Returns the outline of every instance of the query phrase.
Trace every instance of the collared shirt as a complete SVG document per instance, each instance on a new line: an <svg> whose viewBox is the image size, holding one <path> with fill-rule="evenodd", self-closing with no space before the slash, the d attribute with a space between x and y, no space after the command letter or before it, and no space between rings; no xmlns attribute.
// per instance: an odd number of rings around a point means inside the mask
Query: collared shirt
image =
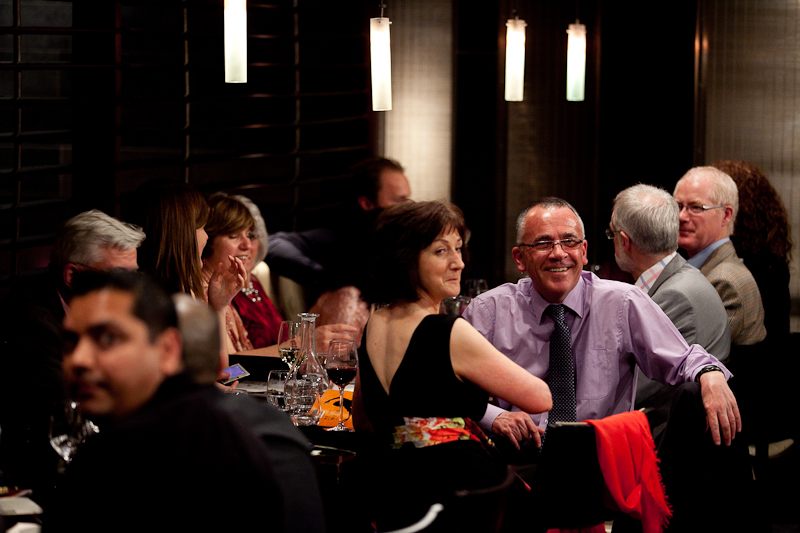
<svg viewBox="0 0 800 533"><path fill-rule="evenodd" d="M715 250L731 239L727 237L714 242L687 260L688 263L696 268L700 269L705 262L711 254Z"/></svg>
<svg viewBox="0 0 800 533"><path fill-rule="evenodd" d="M642 273L636 281L635 285L648 293L652 287L653 283L657 280L660 274L675 256L678 252L674 252L663 258L657 262L651 267Z"/></svg>
<svg viewBox="0 0 800 533"><path fill-rule="evenodd" d="M596 419L633 409L635 394L635 363L650 378L670 385L692 381L702 367L711 364L720 366L728 379L731 375L718 360L698 345L689 346L667 316L644 292L629 284L601 279L589 272L583 272L577 285L562 302L568 309L565 319L570 329L576 380L577 420ZM506 284L474 298L463 316L502 353L537 377L546 379L549 368L549 339L554 329L554 322L544 312L549 303L534 290L530 278ZM500 398L499 407L489 406L480 426L490 428L495 418L505 410L519 410ZM548 413L532 415L533 422L544 428Z"/></svg>

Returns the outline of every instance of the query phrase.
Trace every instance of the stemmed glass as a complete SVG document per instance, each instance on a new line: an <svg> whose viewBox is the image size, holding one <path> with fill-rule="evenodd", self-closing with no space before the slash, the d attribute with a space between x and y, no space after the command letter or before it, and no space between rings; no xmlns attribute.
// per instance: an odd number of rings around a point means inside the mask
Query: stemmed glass
<svg viewBox="0 0 800 533"><path fill-rule="evenodd" d="M467 295L471 300L484 292L487 292L488 288L487 279L467 279L466 284Z"/></svg>
<svg viewBox="0 0 800 533"><path fill-rule="evenodd" d="M357 358L356 349L354 341L346 340L335 340L330 342L325 367L329 378L339 389L339 420L338 425L326 431L352 431L344 425L343 412L344 399L343 394L345 386L356 377L357 369Z"/></svg>
<svg viewBox="0 0 800 533"><path fill-rule="evenodd" d="M281 360L291 368L293 363L299 352L300 348L300 323L289 321L283 321L280 325L278 335L278 348Z"/></svg>
<svg viewBox="0 0 800 533"><path fill-rule="evenodd" d="M72 460L80 444L93 434L99 432L99 428L92 422L82 416L78 403L72 400L57 401L51 414L49 437L51 446L64 461L59 470L63 472L63 468Z"/></svg>

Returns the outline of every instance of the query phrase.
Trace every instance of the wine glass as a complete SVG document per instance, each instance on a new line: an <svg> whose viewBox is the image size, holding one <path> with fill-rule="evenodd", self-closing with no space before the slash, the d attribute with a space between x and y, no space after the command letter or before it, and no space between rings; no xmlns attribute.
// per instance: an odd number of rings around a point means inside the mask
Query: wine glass
<svg viewBox="0 0 800 533"><path fill-rule="evenodd" d="M283 321L280 325L278 335L278 348L281 360L291 368L300 348L300 323L289 321Z"/></svg>
<svg viewBox="0 0 800 533"><path fill-rule="evenodd" d="M343 414L343 409L344 399L343 395L344 387L356 377L357 367L357 358L356 349L354 341L348 340L335 340L330 342L325 367L329 378L339 389L339 423L334 427L327 430L330 431L352 431L344 425Z"/></svg>
<svg viewBox="0 0 800 533"><path fill-rule="evenodd" d="M80 444L93 434L99 432L99 428L92 422L82 416L77 402L68 399L63 401L56 402L51 417L49 434L50 444L63 460L59 468L62 473L65 467L73 458Z"/></svg>
<svg viewBox="0 0 800 533"><path fill-rule="evenodd" d="M486 279L468 279L466 282L467 295L470 299L474 298L488 290L488 284Z"/></svg>

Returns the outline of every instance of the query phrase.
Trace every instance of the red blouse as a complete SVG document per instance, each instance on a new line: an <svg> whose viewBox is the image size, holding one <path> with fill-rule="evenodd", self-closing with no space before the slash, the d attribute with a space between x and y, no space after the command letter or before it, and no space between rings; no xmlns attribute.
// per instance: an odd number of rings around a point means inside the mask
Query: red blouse
<svg viewBox="0 0 800 533"><path fill-rule="evenodd" d="M235 296L232 303L240 315L249 338L254 348L260 348L277 344L277 339L279 327L283 319L278 311L255 276L251 276L246 288Z"/></svg>

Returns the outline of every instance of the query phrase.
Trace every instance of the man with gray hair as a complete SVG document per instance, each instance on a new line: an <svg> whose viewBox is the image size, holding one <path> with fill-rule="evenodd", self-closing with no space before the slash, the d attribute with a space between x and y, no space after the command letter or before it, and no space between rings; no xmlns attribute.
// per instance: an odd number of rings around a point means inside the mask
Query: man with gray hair
<svg viewBox="0 0 800 533"><path fill-rule="evenodd" d="M215 312L201 300L196 299L185 293L176 293L171 296L177 312L179 328L183 340L182 355L183 369L197 382L203 384L214 383L219 377L221 366L220 352L223 348L218 318Z"/></svg>
<svg viewBox="0 0 800 533"><path fill-rule="evenodd" d="M687 252L690 264L701 271L716 289L727 311L732 345L752 345L763 340L767 336L764 324L764 311L759 290L753 276L737 255L730 238L738 209L738 188L729 175L713 167L696 167L689 170L677 183L673 195L679 207L679 232L678 245Z"/></svg>
<svg viewBox="0 0 800 533"><path fill-rule="evenodd" d="M688 344L699 344L723 363L730 353L730 334L726 311L714 288L698 269L690 265L676 252L678 247L678 207L672 196L665 190L644 184L640 184L625 189L616 196L609 229L605 233L614 244L615 258L620 268L633 276L636 285L650 296L671 320ZM638 370L636 407L655 407L658 411L655 421L658 425L665 422L671 396L669 388L648 378ZM654 437L659 433L660 426L654 429Z"/></svg>
<svg viewBox="0 0 800 533"><path fill-rule="evenodd" d="M81 271L107 271L117 268L137 271L137 249L146 238L141 228L119 221L98 210L91 210L67 220L55 238L48 273L18 279L3 309L4 318L0 319L0 377L1 400L5 406L14 405L14 409L3 409L0 415L3 435L0 458L14 456L13 465L7 465L6 473L17 475L19 484L36 488L41 484L44 490L53 485L43 478L56 458L47 440L50 412L53 402L63 397L62 351L62 322L69 309L68 305L72 295L72 280L75 273Z"/></svg>
<svg viewBox="0 0 800 533"><path fill-rule="evenodd" d="M720 360L726 360L730 351L730 336L726 313L721 300L708 280L677 253L678 243L678 206L670 194L661 188L640 184L621 191L615 198L610 227L606 232L607 237L614 242L615 258L620 268L633 276L636 285L646 292L664 311L681 333L688 344L699 344Z"/></svg>
<svg viewBox="0 0 800 533"><path fill-rule="evenodd" d="M553 391L553 405L560 401L564 408L548 413L528 415L502 399L489 406L480 424L495 435L506 435L517 450L521 441L529 441L533 432L546 427L548 422L596 419L631 410L634 402L635 365L639 365L653 378L670 385L690 385L702 396L712 437L707 441L728 446L741 428L738 406L727 384L730 373L719 361L700 346L687 344L665 313L642 291L628 284L602 279L582 269L587 263L588 247L581 218L569 203L559 198L545 198L534 203L519 216L518 244L511 251L519 272L528 275L516 283L504 284L474 298L462 316L502 353L534 375L546 380ZM560 344L550 344L557 325Z"/></svg>
<svg viewBox="0 0 800 533"><path fill-rule="evenodd" d="M244 394L232 394L217 395L216 405L240 421L263 442L269 453L268 461L274 475L283 510L284 522L271 524L277 530L287 533L317 531L324 531L323 509L317 479L310 456L313 446L293 424L287 415L264 402L258 402ZM177 314L179 328L182 339L182 356L183 370L198 384L207 385L215 382L221 369L219 353L222 347L218 318L208 305L184 293L177 293L172 296Z"/></svg>
<svg viewBox="0 0 800 533"><path fill-rule="evenodd" d="M145 239L145 235L141 228L120 221L98 210L90 210L74 217L66 222L56 238L51 253L50 270L55 274L60 296L66 303L71 295L71 280L74 273L83 270L93 270L108 271L114 268L121 268L129 270L138 270L137 249Z"/></svg>

